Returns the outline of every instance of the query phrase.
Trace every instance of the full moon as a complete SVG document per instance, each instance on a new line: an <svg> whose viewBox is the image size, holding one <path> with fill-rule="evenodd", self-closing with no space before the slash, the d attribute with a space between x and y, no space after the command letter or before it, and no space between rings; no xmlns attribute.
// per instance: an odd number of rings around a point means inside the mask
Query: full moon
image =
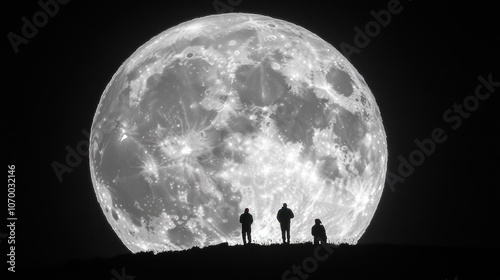
<svg viewBox="0 0 500 280"><path fill-rule="evenodd" d="M291 223L291 243L312 241L311 230L315 218L321 219L326 230L329 242L356 244L370 223L382 194L387 166L387 150L386 137L379 109L372 93L361 75L339 51L310 31L286 21L256 14L230 13L199 18L180 24L161 33L137 49L117 70L102 95L93 120L90 139L90 170L95 193L106 218L123 243L133 252L183 250L194 246L203 247L221 243L242 244L239 216L248 207L253 216L252 235L254 243L266 244L281 241L281 233L276 214L284 202L296 214Z"/></svg>

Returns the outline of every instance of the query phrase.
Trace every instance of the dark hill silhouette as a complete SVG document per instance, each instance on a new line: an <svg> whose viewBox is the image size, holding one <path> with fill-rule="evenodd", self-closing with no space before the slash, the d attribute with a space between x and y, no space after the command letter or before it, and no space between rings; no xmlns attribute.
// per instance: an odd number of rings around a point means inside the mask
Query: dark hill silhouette
<svg viewBox="0 0 500 280"><path fill-rule="evenodd" d="M285 279L295 280L302 279L437 279L487 279L492 276L493 258L496 254L488 249L382 245L343 245L337 246L329 245L329 249L317 248L310 243L285 245L275 244L266 246L253 244L232 246L222 244L201 249L196 247L185 251L167 252L157 254L149 253L127 254L108 259L97 259L85 261L71 261L58 268L35 271L40 275L50 276L50 279L104 279L109 280L174 279ZM293 271L293 265L302 267L299 272ZM317 260L314 256L327 259ZM326 250L332 250L330 255Z"/></svg>

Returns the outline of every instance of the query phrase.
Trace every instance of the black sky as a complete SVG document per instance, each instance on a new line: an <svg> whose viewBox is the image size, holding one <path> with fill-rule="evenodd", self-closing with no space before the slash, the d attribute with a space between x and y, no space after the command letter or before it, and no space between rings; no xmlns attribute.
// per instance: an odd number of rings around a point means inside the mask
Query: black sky
<svg viewBox="0 0 500 280"><path fill-rule="evenodd" d="M496 13L494 6L487 1L402 1L402 10L358 53L351 55L350 60L366 80L379 105L387 135L389 154L388 171L398 174L399 155L405 158L417 148L413 140L429 138L434 128L442 128L448 137L405 181L394 185L394 193L387 185L376 213L360 243L377 243L487 247L498 245L499 227L498 208L500 197L498 177L500 149L498 106L500 87L465 118L455 131L443 117L444 112L474 95L479 76L488 77L500 82L498 25L494 25ZM22 17L31 18L40 8L36 1L9 1L3 4L4 18L4 112L3 147L7 163L16 165L17 258L19 267L35 265L50 265L77 258L109 257L127 251L105 219L97 202L90 178L87 157L59 182L51 166L54 161L65 164L66 146L76 149L79 142L86 139L82 130L89 131L100 97L115 71L136 49L157 34L184 21L216 13L211 0L200 1L108 1L104 4L96 1L73 1L61 6L57 14L27 43L20 45L16 55L7 37L8 32L21 33ZM354 46L355 26L363 29L373 18L369 11L387 9L387 1L260 1L242 0L233 11L263 14L297 24L315 33L338 49L343 42ZM5 251L6 240L2 240L2 256Z"/></svg>

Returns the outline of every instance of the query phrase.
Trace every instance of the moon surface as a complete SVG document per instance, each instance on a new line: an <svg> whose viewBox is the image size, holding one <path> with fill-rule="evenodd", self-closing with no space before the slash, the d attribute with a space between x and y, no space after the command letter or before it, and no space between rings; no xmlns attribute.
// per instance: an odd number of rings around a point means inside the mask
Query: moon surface
<svg viewBox="0 0 500 280"><path fill-rule="evenodd" d="M231 244L241 243L241 228L238 217L248 207L254 218L252 233L255 243L279 242L282 235L275 215L285 201L295 214L291 224L291 242L311 241L310 229L317 217L323 222L330 242L355 244L370 223L382 194L387 166L387 150L386 137L379 110L373 95L361 75L336 49L313 33L289 22L255 14L231 13L194 19L164 31L136 50L115 73L102 95L92 123L90 147L90 170L95 193L108 221L124 244L133 252L179 250L227 242Z"/></svg>

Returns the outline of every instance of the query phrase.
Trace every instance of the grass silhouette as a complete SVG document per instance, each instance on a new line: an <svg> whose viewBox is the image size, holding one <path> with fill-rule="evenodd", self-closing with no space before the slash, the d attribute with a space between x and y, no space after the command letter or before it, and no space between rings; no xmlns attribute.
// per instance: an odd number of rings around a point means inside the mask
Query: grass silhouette
<svg viewBox="0 0 500 280"><path fill-rule="evenodd" d="M452 279L489 279L480 275L490 274L493 267L493 259L488 257L489 249L421 246L376 244L368 245L327 244L330 255L324 247L318 248L310 242L285 244L263 242L263 244L238 245L230 246L226 243L202 248L195 247L186 250L154 254L150 252L124 254L110 259L99 259L70 261L59 267L34 271L48 275L53 279L104 279L108 280L157 279L288 279L292 280L305 279Z"/></svg>

